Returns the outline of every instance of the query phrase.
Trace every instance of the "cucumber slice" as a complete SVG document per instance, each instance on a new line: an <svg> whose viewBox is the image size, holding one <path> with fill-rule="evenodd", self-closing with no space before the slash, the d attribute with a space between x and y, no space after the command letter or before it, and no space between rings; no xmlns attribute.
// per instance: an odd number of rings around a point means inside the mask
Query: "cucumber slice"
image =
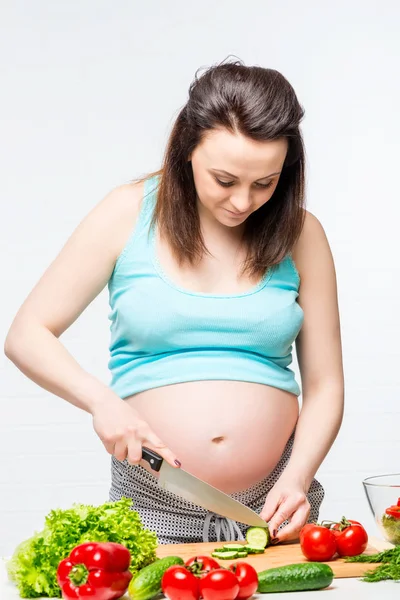
<svg viewBox="0 0 400 600"><path fill-rule="evenodd" d="M270 536L268 528L254 527L250 527L246 533L246 540L251 547L258 548L264 548L268 546L270 542Z"/></svg>
<svg viewBox="0 0 400 600"><path fill-rule="evenodd" d="M215 551L211 553L211 557L218 558L224 560L233 559L238 558L238 552L234 551L225 551L221 552Z"/></svg>
<svg viewBox="0 0 400 600"><path fill-rule="evenodd" d="M227 550L238 551L239 551L243 550L244 546L243 544L228 543L223 545L223 548Z"/></svg>
<svg viewBox="0 0 400 600"><path fill-rule="evenodd" d="M263 548L255 547L249 546L251 545L247 545L243 547L248 553L249 554L259 554L264 553L265 549Z"/></svg>
<svg viewBox="0 0 400 600"><path fill-rule="evenodd" d="M240 558L244 558L248 556L248 552L246 551L237 551L237 557Z"/></svg>

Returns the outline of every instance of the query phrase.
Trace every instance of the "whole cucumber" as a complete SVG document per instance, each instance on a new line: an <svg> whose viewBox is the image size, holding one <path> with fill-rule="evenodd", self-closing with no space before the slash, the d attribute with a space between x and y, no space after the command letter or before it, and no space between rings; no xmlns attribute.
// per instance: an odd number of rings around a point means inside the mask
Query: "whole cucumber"
<svg viewBox="0 0 400 600"><path fill-rule="evenodd" d="M333 571L329 565L317 562L309 562L305 563L294 564L265 570L258 573L258 587L257 591L261 593L268 593L298 591L315 590L326 588L332 583L333 577Z"/></svg>
<svg viewBox="0 0 400 600"><path fill-rule="evenodd" d="M133 600L150 600L157 595L161 593L161 580L166 570L173 565L184 565L184 562L182 558L175 556L167 556L152 563L141 569L131 581L129 585L128 592L129 597Z"/></svg>

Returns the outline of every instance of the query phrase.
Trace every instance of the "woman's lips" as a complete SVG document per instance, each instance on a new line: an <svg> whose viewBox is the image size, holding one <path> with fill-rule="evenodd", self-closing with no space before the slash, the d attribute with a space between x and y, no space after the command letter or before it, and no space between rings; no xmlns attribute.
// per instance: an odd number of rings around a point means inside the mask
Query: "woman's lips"
<svg viewBox="0 0 400 600"><path fill-rule="evenodd" d="M225 209L231 216L236 218L240 218L246 215L248 213L244 212L236 213L227 209Z"/></svg>

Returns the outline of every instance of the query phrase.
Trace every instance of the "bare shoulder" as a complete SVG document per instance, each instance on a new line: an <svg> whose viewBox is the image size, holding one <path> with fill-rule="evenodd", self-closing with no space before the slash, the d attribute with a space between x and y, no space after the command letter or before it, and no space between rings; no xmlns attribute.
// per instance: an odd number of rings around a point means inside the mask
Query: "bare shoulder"
<svg viewBox="0 0 400 600"><path fill-rule="evenodd" d="M301 277L306 276L313 266L319 265L320 268L328 267L333 265L333 260L328 240L324 229L321 223L315 215L308 211L305 211L305 218L302 232L292 251L292 256Z"/></svg>
<svg viewBox="0 0 400 600"><path fill-rule="evenodd" d="M117 256L123 248L131 232L135 225L140 210L143 197L144 182L135 182L118 186L109 192L94 208L91 212L92 217L94 221L98 220L104 222L107 226L109 240L112 240L115 256Z"/></svg>
<svg viewBox="0 0 400 600"><path fill-rule="evenodd" d="M96 208L112 221L122 221L125 219L131 219L135 220L139 212L143 196L143 192L144 182L135 182L118 186L110 191L98 204Z"/></svg>

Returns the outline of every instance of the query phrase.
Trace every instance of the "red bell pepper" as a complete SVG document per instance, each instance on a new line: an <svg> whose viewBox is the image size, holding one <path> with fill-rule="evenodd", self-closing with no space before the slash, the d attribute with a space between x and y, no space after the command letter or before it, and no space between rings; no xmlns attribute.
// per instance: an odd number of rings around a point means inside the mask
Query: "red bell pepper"
<svg viewBox="0 0 400 600"><path fill-rule="evenodd" d="M397 519L400 519L400 499L399 497L397 504L398 505L393 505L387 508L385 512L389 515Z"/></svg>
<svg viewBox="0 0 400 600"><path fill-rule="evenodd" d="M88 542L75 547L67 558L60 562L57 571L57 580L62 592L62 596L65 600L80 599L84 598L94 600L114 600L124 595L129 585L132 575L128 569L131 558L129 550L123 545L111 542L98 543Z"/></svg>

